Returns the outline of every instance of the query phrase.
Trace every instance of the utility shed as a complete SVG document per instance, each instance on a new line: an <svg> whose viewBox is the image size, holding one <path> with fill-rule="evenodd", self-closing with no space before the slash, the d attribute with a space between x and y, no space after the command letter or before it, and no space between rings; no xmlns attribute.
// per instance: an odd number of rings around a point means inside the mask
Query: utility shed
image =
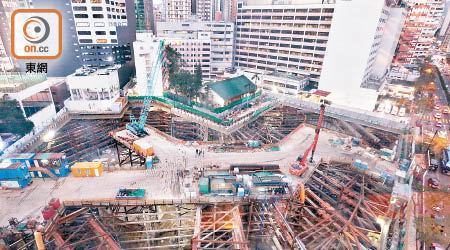
<svg viewBox="0 0 450 250"><path fill-rule="evenodd" d="M244 97L248 96L256 92L257 86L253 82L249 80L246 76L242 75L242 76L232 78L222 81L207 84L207 85L211 91L212 95L212 102L215 104L213 105L222 107L227 105Z"/></svg>

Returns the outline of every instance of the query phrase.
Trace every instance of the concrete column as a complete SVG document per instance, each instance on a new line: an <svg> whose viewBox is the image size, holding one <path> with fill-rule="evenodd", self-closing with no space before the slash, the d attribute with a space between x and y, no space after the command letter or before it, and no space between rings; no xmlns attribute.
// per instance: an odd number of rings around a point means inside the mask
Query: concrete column
<svg viewBox="0 0 450 250"><path fill-rule="evenodd" d="M70 95L71 95L70 98L72 101L74 100L73 95L72 89L70 88L69 87Z"/></svg>
<svg viewBox="0 0 450 250"><path fill-rule="evenodd" d="M102 99L100 98L100 94L98 90L99 89L96 90L98 99L98 100Z"/></svg>

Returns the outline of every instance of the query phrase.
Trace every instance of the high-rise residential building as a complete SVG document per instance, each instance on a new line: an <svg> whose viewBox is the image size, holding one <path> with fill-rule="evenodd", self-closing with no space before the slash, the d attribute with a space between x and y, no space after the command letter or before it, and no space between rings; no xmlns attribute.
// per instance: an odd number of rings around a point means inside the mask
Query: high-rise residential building
<svg viewBox="0 0 450 250"><path fill-rule="evenodd" d="M165 21L170 22L181 22L187 20L191 17L192 13L192 4L191 0L165 0L164 3Z"/></svg>
<svg viewBox="0 0 450 250"><path fill-rule="evenodd" d="M196 16L199 20L206 21L212 21L214 20L215 12L215 1L213 0L192 0L195 4L195 12Z"/></svg>
<svg viewBox="0 0 450 250"><path fill-rule="evenodd" d="M153 10L155 26L156 28L156 23L159 22L163 21L163 12L161 7L159 6L156 7L155 6Z"/></svg>
<svg viewBox="0 0 450 250"><path fill-rule="evenodd" d="M182 55L183 69L194 73L196 64L200 64L202 68L204 79L211 80L221 78L225 72L233 67L233 53L234 23L228 22L162 22L157 23L158 37L166 39L166 44L170 45L177 50Z"/></svg>
<svg viewBox="0 0 450 250"><path fill-rule="evenodd" d="M308 76L311 85L325 91L331 92L330 97L335 103L372 109L375 104L377 91L373 89L379 87L380 77L386 74L386 68L390 66L389 60L393 55L402 24L401 11L396 6L394 1L376 0L337 0L333 1L311 0L306 1L294 0L265 0L266 5L253 5L264 1L257 1L247 0L247 5L237 2L235 66L258 73L266 74L274 71L293 76ZM393 26L386 32L386 23L392 13ZM352 101L353 95L360 97L367 95L367 101L356 98ZM383 47L384 57L380 55Z"/></svg>
<svg viewBox="0 0 450 250"><path fill-rule="evenodd" d="M78 0L71 1L76 30L78 39L80 58L84 66L91 67L105 68L118 64L124 64L132 60L132 42L135 41L136 28L136 19L134 7L134 0L94 0L90 1Z"/></svg>
<svg viewBox="0 0 450 250"><path fill-rule="evenodd" d="M450 52L450 12L448 9L445 18L441 27L440 34L441 42L442 40L441 46L441 50L445 52Z"/></svg>
<svg viewBox="0 0 450 250"><path fill-rule="evenodd" d="M395 59L400 63L413 63L430 55L431 51L431 45L435 34L440 25L445 5L445 0L406 0L407 16L400 39Z"/></svg>
<svg viewBox="0 0 450 250"><path fill-rule="evenodd" d="M348 1L340 0L336 1L334 13L318 88L331 93L328 97L333 103L372 111L375 106L379 92L387 72L386 69L390 66L389 62L393 55L395 45L403 23L401 19L401 11L397 10L397 5L384 0L357 0ZM393 27L386 25L390 20ZM388 63L382 58L387 58ZM382 57L377 60L379 54ZM395 18L399 20L394 22Z"/></svg>
<svg viewBox="0 0 450 250"><path fill-rule="evenodd" d="M147 31L151 30L154 34L156 34L155 27L154 13L153 0L135 0L136 25L136 30L139 31Z"/></svg>
<svg viewBox="0 0 450 250"><path fill-rule="evenodd" d="M137 33L137 39L134 43L134 53L136 69L136 83L134 88L127 94L131 95L144 96L149 92L149 95L156 96L162 96L163 92L163 86L167 79L167 75L165 70L162 66L162 64L158 65L155 64L156 60L158 57L158 51L160 44L160 39L155 37L150 33ZM152 69L156 65L159 68ZM151 73L153 69L154 73Z"/></svg>

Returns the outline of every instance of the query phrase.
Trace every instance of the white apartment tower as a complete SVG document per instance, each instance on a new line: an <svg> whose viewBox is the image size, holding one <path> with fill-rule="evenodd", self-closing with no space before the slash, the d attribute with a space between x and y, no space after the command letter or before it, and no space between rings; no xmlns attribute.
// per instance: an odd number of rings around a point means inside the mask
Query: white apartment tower
<svg viewBox="0 0 450 250"><path fill-rule="evenodd" d="M152 77L152 68L155 64L155 61L158 57L158 50L160 42L160 39L155 38L151 33L137 33L137 40L133 43L135 63L136 73L136 84L134 89L134 93L130 95L145 96L148 88L149 92L149 95L156 96L162 96L163 92L163 86L164 82L162 64L159 65Z"/></svg>
<svg viewBox="0 0 450 250"><path fill-rule="evenodd" d="M181 54L183 65L182 69L194 73L196 64L200 64L202 68L203 74L205 80L213 80L221 77L227 70L232 68L233 64L233 50L234 24L230 22L157 22L158 37L166 39L166 44L170 45L177 50Z"/></svg>
<svg viewBox="0 0 450 250"><path fill-rule="evenodd" d="M383 40L383 36L385 28L390 12L390 7L386 5L385 0L354 0L350 1L338 0L335 5L335 10L333 18L333 23L331 27L319 85L319 89L331 92L330 97L333 103L370 110L373 110L378 96L378 90L371 88L363 88L362 85L368 85L372 71L375 67L375 61Z"/></svg>
<svg viewBox="0 0 450 250"><path fill-rule="evenodd" d="M213 21L215 10L214 0L195 0L196 15L199 20L206 21Z"/></svg>
<svg viewBox="0 0 450 250"><path fill-rule="evenodd" d="M164 2L165 20L169 22L181 22L186 20L190 18L192 13L191 6L191 0L165 0Z"/></svg>

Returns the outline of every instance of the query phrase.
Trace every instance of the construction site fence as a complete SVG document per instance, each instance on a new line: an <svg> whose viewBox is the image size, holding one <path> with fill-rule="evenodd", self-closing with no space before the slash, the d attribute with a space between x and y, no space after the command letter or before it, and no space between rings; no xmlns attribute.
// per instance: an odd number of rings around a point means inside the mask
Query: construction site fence
<svg viewBox="0 0 450 250"><path fill-rule="evenodd" d="M234 119L228 120L227 121L223 120L205 112L198 110L192 107L187 106L183 104L172 100L168 100L160 97L152 96L152 100L156 100L156 101L170 105L176 108L182 109L184 110L203 117L204 118L208 119L221 125L228 126L234 123ZM251 118L253 118L257 116L263 112L273 107L273 106L274 105L270 104L259 109L253 114ZM145 99L145 96L131 96L130 95L129 100L141 100Z"/></svg>
<svg viewBox="0 0 450 250"><path fill-rule="evenodd" d="M248 102L261 95L263 91L259 91L249 96L245 97L244 97L229 104L223 107L219 107L215 108L208 105L189 100L189 98L172 93L168 92L163 94L163 96L167 98L181 103L190 107L196 106L202 108L204 108L216 114L219 114L236 106L240 104Z"/></svg>

